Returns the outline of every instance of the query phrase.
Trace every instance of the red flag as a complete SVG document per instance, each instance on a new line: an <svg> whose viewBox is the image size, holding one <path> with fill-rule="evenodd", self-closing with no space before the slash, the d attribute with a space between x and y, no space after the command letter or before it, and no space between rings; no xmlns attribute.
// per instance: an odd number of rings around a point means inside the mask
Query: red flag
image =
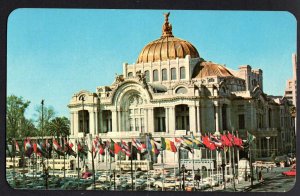
<svg viewBox="0 0 300 196"><path fill-rule="evenodd" d="M114 144L114 154L118 154L122 149L116 141Z"/></svg>
<svg viewBox="0 0 300 196"><path fill-rule="evenodd" d="M228 147L232 146L231 142L230 141L226 135L224 134L225 135L221 135L221 139L223 146L227 146Z"/></svg>

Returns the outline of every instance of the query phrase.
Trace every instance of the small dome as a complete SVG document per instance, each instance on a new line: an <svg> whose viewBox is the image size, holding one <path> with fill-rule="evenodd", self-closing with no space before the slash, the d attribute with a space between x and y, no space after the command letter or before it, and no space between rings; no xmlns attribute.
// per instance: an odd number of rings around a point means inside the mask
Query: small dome
<svg viewBox="0 0 300 196"><path fill-rule="evenodd" d="M199 57L198 51L197 50L190 42L174 37L172 33L172 26L173 25L169 24L168 19L169 13L168 13L163 15L165 15L165 22L162 29L162 34L161 38L151 42L144 47L141 52L137 60L137 63L142 63L142 62L146 63L148 62L163 61L168 59L185 58L186 54L191 56L191 58L195 58Z"/></svg>
<svg viewBox="0 0 300 196"><path fill-rule="evenodd" d="M192 79L193 78L198 78L198 79L211 76L229 77L233 77L233 75L227 68L222 65L211 62L203 61L196 65L193 71Z"/></svg>

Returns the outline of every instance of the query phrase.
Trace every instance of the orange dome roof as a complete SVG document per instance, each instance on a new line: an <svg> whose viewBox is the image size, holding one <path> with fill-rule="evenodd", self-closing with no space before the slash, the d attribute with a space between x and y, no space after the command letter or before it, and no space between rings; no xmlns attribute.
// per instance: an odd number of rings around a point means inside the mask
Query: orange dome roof
<svg viewBox="0 0 300 196"><path fill-rule="evenodd" d="M232 77L233 75L227 68L222 65L216 64L217 63L203 61L203 62L200 63L196 65L193 71L192 79L193 78L197 78L199 79L205 77L213 76L228 77Z"/></svg>
<svg viewBox="0 0 300 196"><path fill-rule="evenodd" d="M197 50L190 42L174 37L172 33L172 26L168 21L169 12L168 14L164 14L165 16L165 22L162 29L162 34L161 38L151 42L144 47L141 52L137 60L137 63L148 62L163 61L168 59L185 58L186 54L191 56L191 58L195 58L199 57L198 51Z"/></svg>

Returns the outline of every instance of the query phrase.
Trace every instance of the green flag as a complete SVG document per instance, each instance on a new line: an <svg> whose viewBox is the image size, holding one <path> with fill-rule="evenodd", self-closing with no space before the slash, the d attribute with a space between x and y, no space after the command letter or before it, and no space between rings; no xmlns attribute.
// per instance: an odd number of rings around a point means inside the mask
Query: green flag
<svg viewBox="0 0 300 196"><path fill-rule="evenodd" d="M253 141L256 137L255 136L251 134L247 131L247 139L249 143L252 143Z"/></svg>
<svg viewBox="0 0 300 196"><path fill-rule="evenodd" d="M166 145L165 138L161 137L161 150L166 150Z"/></svg>

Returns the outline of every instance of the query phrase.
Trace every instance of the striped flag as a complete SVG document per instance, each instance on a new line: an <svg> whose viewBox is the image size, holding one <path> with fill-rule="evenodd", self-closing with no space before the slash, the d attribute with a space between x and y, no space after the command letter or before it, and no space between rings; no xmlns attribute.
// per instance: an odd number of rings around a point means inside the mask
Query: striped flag
<svg viewBox="0 0 300 196"><path fill-rule="evenodd" d="M142 153L146 152L147 151L146 148L145 144L143 144L139 141L141 140L136 139L132 139L132 145L137 148L139 152Z"/></svg>
<svg viewBox="0 0 300 196"><path fill-rule="evenodd" d="M161 150L166 150L166 143L165 138L161 137Z"/></svg>
<svg viewBox="0 0 300 196"><path fill-rule="evenodd" d="M33 146L32 146L29 138L26 138L24 141L24 151L26 156L29 157L30 157L33 152Z"/></svg>
<svg viewBox="0 0 300 196"><path fill-rule="evenodd" d="M157 155L159 154L159 150L157 150L161 148L161 145L158 143L153 139L150 140L152 148L152 152Z"/></svg>
<svg viewBox="0 0 300 196"><path fill-rule="evenodd" d="M126 155L126 156L130 157L131 155L131 150L127 144L127 143L121 140L121 147L122 153L123 151Z"/></svg>
<svg viewBox="0 0 300 196"><path fill-rule="evenodd" d="M59 155L63 156L64 154L62 147L60 146L58 142L54 139L53 140L53 145L54 149L58 155Z"/></svg>
<svg viewBox="0 0 300 196"><path fill-rule="evenodd" d="M169 140L170 139L165 139L166 149L167 150L174 152L177 152L177 149L173 141Z"/></svg>

